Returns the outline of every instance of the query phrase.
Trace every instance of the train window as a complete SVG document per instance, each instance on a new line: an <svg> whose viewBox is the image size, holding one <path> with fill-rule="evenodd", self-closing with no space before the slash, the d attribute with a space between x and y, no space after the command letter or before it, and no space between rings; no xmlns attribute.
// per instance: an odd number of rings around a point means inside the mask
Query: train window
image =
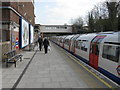
<svg viewBox="0 0 120 90"><path fill-rule="evenodd" d="M96 38L91 42L97 42L98 38Z"/></svg>
<svg viewBox="0 0 120 90"><path fill-rule="evenodd" d="M80 41L78 41L76 45L76 48L80 49L82 42Z"/></svg>
<svg viewBox="0 0 120 90"><path fill-rule="evenodd" d="M76 44L76 48L80 48L78 46L79 41L77 41Z"/></svg>
<svg viewBox="0 0 120 90"><path fill-rule="evenodd" d="M69 40L67 38L65 41L65 44L69 45Z"/></svg>
<svg viewBox="0 0 120 90"><path fill-rule="evenodd" d="M99 44L96 44L96 49L95 54L98 55L99 55Z"/></svg>
<svg viewBox="0 0 120 90"><path fill-rule="evenodd" d="M92 42L90 48L90 53L94 53L94 44Z"/></svg>
<svg viewBox="0 0 120 90"><path fill-rule="evenodd" d="M104 44L103 49L102 57L113 61L116 62L118 62L119 58L119 56L120 50L119 52L120 47L117 46L105 45Z"/></svg>
<svg viewBox="0 0 120 90"><path fill-rule="evenodd" d="M81 42L81 50L88 52L87 51L88 46L86 45L88 45L87 42Z"/></svg>
<svg viewBox="0 0 120 90"><path fill-rule="evenodd" d="M94 38L92 42L100 42L98 43L102 42L102 40L106 37L104 36L98 36Z"/></svg>
<svg viewBox="0 0 120 90"><path fill-rule="evenodd" d="M96 42L100 42L98 43L103 42L101 41L105 38L101 38Z"/></svg>

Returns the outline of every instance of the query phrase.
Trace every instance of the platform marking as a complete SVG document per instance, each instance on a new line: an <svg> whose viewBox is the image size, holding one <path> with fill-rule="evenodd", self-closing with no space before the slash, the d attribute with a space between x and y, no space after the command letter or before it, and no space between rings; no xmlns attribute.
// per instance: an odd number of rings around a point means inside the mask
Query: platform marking
<svg viewBox="0 0 120 90"><path fill-rule="evenodd" d="M74 58L70 55L69 56L68 52L64 51L64 53L62 49L61 51L65 54L67 54L66 55L77 63L90 73L103 83L108 87L112 89L113 90L114 90L113 87L106 82L95 74L87 68ZM66 52L67 53L65 53L65 52Z"/></svg>

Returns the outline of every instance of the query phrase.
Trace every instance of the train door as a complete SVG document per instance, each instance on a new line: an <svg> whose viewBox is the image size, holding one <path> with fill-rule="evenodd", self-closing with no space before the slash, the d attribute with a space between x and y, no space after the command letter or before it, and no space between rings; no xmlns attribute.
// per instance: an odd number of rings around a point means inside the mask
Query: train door
<svg viewBox="0 0 120 90"><path fill-rule="evenodd" d="M79 36L80 35L76 36L73 40L73 50L72 50L75 55L76 53L76 48L77 40L76 40Z"/></svg>
<svg viewBox="0 0 120 90"><path fill-rule="evenodd" d="M64 38L62 38L62 46L64 49Z"/></svg>
<svg viewBox="0 0 120 90"><path fill-rule="evenodd" d="M90 53L89 57L90 65L91 66L96 69L98 69L98 64L99 54L99 50L100 42L106 37L104 36L96 36L92 41L90 47Z"/></svg>
<svg viewBox="0 0 120 90"><path fill-rule="evenodd" d="M70 49L72 53L74 53L75 43L75 41L74 36L71 40L71 49Z"/></svg>
<svg viewBox="0 0 120 90"><path fill-rule="evenodd" d="M70 51L71 41L69 38L69 45L67 46L69 46L68 50Z"/></svg>
<svg viewBox="0 0 120 90"><path fill-rule="evenodd" d="M62 44L63 42L63 47L64 49L64 45L66 36L62 38L62 42L63 40Z"/></svg>
<svg viewBox="0 0 120 90"><path fill-rule="evenodd" d="M119 54L119 64L117 69L119 69L117 71L119 75L120 78L120 52Z"/></svg>
<svg viewBox="0 0 120 90"><path fill-rule="evenodd" d="M72 39L71 51L71 52L75 53L75 41L76 40Z"/></svg>
<svg viewBox="0 0 120 90"><path fill-rule="evenodd" d="M69 51L71 51L72 41L73 35L69 40Z"/></svg>

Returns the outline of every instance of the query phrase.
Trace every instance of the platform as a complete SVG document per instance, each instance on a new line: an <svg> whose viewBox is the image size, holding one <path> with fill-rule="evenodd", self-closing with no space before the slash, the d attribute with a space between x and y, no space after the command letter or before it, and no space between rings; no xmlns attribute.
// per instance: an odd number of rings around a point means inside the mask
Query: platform
<svg viewBox="0 0 120 90"><path fill-rule="evenodd" d="M51 50L47 53L49 54L44 54L44 53L43 49L42 51L37 50L30 52L23 52L27 55L24 55L24 59L22 63L23 64L18 63L17 68L12 67L6 68L4 68L3 73L3 84L2 82L3 88L117 88L119 87L110 81L103 81L106 80L94 75L90 72L83 67L85 66L80 66L84 64L81 64L81 65L74 61L75 59L74 57L70 56L70 54L55 44L51 42ZM14 72L14 76L12 75ZM10 72L13 71L13 73Z"/></svg>

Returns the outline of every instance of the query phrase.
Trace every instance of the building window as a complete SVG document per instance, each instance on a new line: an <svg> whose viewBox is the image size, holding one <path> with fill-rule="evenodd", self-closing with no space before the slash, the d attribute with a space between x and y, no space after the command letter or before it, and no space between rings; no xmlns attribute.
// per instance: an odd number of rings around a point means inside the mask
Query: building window
<svg viewBox="0 0 120 90"><path fill-rule="evenodd" d="M34 29L39 29L39 26L34 26Z"/></svg>
<svg viewBox="0 0 120 90"><path fill-rule="evenodd" d="M118 62L119 59L120 47L116 46L106 45L103 46L103 51L102 56L103 58L108 59L115 62Z"/></svg>
<svg viewBox="0 0 120 90"><path fill-rule="evenodd" d="M67 29L67 27L64 28Z"/></svg>

